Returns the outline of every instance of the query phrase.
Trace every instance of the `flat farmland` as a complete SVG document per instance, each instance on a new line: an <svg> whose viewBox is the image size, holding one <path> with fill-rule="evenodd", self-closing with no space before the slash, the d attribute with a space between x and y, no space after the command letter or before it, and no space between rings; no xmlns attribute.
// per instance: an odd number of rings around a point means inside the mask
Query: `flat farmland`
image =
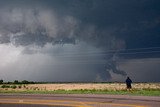
<svg viewBox="0 0 160 107"><path fill-rule="evenodd" d="M55 83L51 84L4 84L0 86L0 93L10 93L30 94L109 94L126 95L136 95L153 96L160 96L160 83L136 83L132 84L132 89L130 90L126 89L126 84L124 83L58 83Z"/></svg>
<svg viewBox="0 0 160 107"><path fill-rule="evenodd" d="M14 89L19 90L46 90L50 91L57 90L94 90L92 89L99 90L122 90L126 89L126 84L124 83L63 83L57 84L59 83L56 83L52 84L18 84L20 85L12 84L5 84L5 85L10 87L11 88L2 88L2 85L0 85L0 90L13 90L11 89L16 90ZM134 83L133 85L132 83L132 88L135 89L160 89L160 83ZM17 87L13 88L11 87L16 86Z"/></svg>
<svg viewBox="0 0 160 107"><path fill-rule="evenodd" d="M29 88L27 89L34 89L36 88L42 90L82 90L80 89L85 90L85 89L88 90L94 90L92 89L101 90L121 90L126 89L126 84L122 83L109 83L111 84L105 83L85 83L87 84L83 83L69 83L67 84L33 84L25 86ZM134 83L136 84L132 84L133 89L160 89L160 83Z"/></svg>

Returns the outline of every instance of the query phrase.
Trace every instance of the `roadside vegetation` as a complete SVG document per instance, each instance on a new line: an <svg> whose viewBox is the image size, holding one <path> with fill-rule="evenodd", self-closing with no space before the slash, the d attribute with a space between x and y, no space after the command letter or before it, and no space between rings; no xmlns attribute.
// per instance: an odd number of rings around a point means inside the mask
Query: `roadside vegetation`
<svg viewBox="0 0 160 107"><path fill-rule="evenodd" d="M148 89L136 90L138 89L126 90L106 90L108 89L104 90L95 90L97 89L93 90L82 89L80 90L55 90L51 91L45 90L33 90L27 89L29 90L1 90L0 93L10 93L14 94L12 93L17 94L17 93L20 94L107 94L122 95L134 95L149 96L160 96L160 90L158 89L151 89L153 90Z"/></svg>
<svg viewBox="0 0 160 107"><path fill-rule="evenodd" d="M12 93L18 94L16 93L27 94L107 94L126 95L133 95L152 96L160 96L160 83L135 83L134 82L133 87L131 90L127 90L126 87L125 83L47 83L39 82L39 83L27 81L26 80L20 81L16 80L12 82L3 82L3 80L0 80L0 94L5 93Z"/></svg>

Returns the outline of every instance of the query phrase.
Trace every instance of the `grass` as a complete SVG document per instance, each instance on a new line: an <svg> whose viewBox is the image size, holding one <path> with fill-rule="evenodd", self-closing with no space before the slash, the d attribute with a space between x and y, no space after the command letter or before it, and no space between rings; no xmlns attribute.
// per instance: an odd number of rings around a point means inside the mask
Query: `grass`
<svg viewBox="0 0 160 107"><path fill-rule="evenodd" d="M143 89L137 90L139 89L125 90L98 90L94 89L90 90L86 89L83 89L79 90L56 90L52 91L42 90L44 91L40 90L0 90L0 93L9 93L24 94L107 94L122 95L134 95L149 96L160 96L160 89Z"/></svg>
<svg viewBox="0 0 160 107"><path fill-rule="evenodd" d="M106 94L123 95L133 95L150 96L160 96L160 83L139 83L133 84L133 89L131 90L127 90L125 89L126 85L123 83L115 83L107 84L109 83L104 84L98 83L100 84L78 84L72 83L74 84L26 84L28 85L20 84L4 84L0 85L0 94L3 93L10 93L15 94L13 93L30 94Z"/></svg>

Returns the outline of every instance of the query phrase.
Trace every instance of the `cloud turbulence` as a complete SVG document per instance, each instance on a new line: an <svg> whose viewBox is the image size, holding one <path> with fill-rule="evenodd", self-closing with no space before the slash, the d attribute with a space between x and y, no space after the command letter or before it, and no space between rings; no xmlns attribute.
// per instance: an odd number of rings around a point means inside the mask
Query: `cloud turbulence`
<svg viewBox="0 0 160 107"><path fill-rule="evenodd" d="M6 0L0 0L0 60L1 58L0 67L0 77L7 81L16 79L23 80L23 79L37 81L85 81L83 82L92 81L123 81L127 75L132 77L135 81L148 81L155 82L160 80L156 76L160 67L156 64L160 64L158 54L157 52L155 56L150 57L148 54L142 55L137 54L129 56L127 50L134 49L142 49L150 47L160 47L160 39L158 29L160 25L159 6L157 1L151 2L151 0L135 0L130 2L126 0L123 1L113 0L49 0ZM149 77L150 71L153 66L156 68L154 77ZM141 78L146 72L149 74L146 78ZM142 64L138 64L136 69L133 67L138 63L143 62ZM124 56L122 52L126 52ZM131 52L136 53L136 50Z"/></svg>

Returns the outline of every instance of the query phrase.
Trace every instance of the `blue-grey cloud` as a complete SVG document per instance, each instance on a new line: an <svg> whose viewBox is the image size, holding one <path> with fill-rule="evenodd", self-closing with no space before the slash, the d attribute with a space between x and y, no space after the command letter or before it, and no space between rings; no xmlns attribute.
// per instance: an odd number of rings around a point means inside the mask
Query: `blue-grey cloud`
<svg viewBox="0 0 160 107"><path fill-rule="evenodd" d="M89 73L87 74L91 74L89 71L99 71L98 76L105 80L111 78L110 71L117 74L126 75L126 73L118 68L117 60L114 59L115 55L119 61L122 58L139 58L150 57L151 55L138 54L128 55L128 49L135 48L160 47L160 38L159 34L160 22L160 18L159 11L160 13L159 1L143 0L137 0L131 1L125 0L121 1L117 0L54 0L11 0L0 0L0 44L2 45L6 44L15 46L18 48L23 47L21 54L26 55L43 54L49 56L56 56L60 57L67 56L64 50L69 49L73 49L80 54L76 55L71 51L69 54L70 59L69 63L73 62L76 60L84 59L82 62L84 63L85 57L84 56L95 56L91 58L89 57L89 60L94 59L93 63L97 62L97 56L101 56L99 63L104 63L104 64L96 66L95 70L92 69L93 65L87 68ZM86 48L86 46L94 47L99 49L99 51L93 52L93 50L88 53L85 49L80 49L84 46ZM58 48L51 48L48 50L43 50L48 44L52 44L53 47L58 45L62 46ZM66 57L58 60L67 60ZM67 44L72 46L69 48L66 47ZM121 52L126 52L126 54L122 54ZM154 58L158 56L154 54ZM79 44L81 48L78 48ZM79 68L83 68L80 65ZM110 50L115 50L111 52ZM81 58L76 58L79 56ZM82 44L85 43L85 46ZM84 51L84 53L80 52ZM104 59L105 61L101 60ZM91 63L92 61L88 62Z"/></svg>

